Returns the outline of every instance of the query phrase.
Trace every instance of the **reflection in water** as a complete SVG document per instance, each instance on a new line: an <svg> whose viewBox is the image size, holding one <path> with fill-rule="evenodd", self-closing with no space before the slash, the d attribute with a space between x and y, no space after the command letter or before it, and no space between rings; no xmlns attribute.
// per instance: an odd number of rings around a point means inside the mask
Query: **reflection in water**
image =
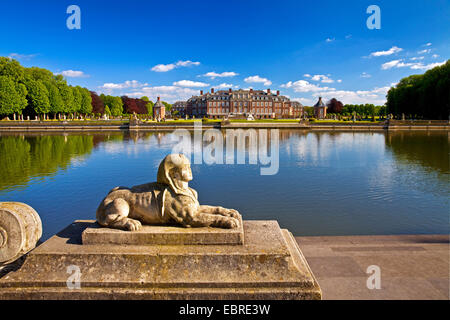
<svg viewBox="0 0 450 320"><path fill-rule="evenodd" d="M282 227L287 227L296 235L320 235L448 233L449 153L448 132L320 132L300 130L279 130L279 172L271 176L261 176L259 166L249 165L249 157L254 156L255 148L249 148L249 139L238 148L235 142L236 159L240 155L247 159L246 164L193 164L192 187L198 191L202 203L236 208L248 219L277 219ZM93 219L99 202L112 187L119 185L130 186L155 181L158 164L172 149L178 141L172 132L117 132L96 134L0 134L0 201L23 201L35 207L44 222L44 240L76 219ZM203 140L201 149L208 150L209 141ZM224 146L227 142L226 131L222 131Z"/></svg>
<svg viewBox="0 0 450 320"><path fill-rule="evenodd" d="M11 136L4 136L0 138L0 161L1 165L0 178L0 190L8 188L15 188L25 186L31 177L40 177L54 175L58 169L66 169L70 164L72 159L86 154L90 153L93 147L93 136L54 136L21 136L17 137Z"/></svg>
<svg viewBox="0 0 450 320"><path fill-rule="evenodd" d="M441 173L448 173L450 164L449 160L450 148L449 132L422 132L397 131L387 133L385 137L387 148L391 150L397 161L407 163L414 163L430 169L439 171Z"/></svg>

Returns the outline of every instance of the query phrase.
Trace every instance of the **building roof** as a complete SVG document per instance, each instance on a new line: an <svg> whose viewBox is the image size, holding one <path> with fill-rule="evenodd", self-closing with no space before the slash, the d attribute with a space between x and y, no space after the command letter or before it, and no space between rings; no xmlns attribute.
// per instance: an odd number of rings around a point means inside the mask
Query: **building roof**
<svg viewBox="0 0 450 320"><path fill-rule="evenodd" d="M153 108L157 107L164 108L165 108L165 105L158 99L154 105Z"/></svg>
<svg viewBox="0 0 450 320"><path fill-rule="evenodd" d="M319 97L319 101L313 106L316 107L325 107L327 106L323 103L322 98L323 97Z"/></svg>

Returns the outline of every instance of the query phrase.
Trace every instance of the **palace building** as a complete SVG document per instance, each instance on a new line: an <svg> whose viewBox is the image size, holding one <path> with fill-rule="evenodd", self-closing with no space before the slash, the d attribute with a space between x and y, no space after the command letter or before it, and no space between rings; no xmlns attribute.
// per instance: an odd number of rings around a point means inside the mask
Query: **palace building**
<svg viewBox="0 0 450 320"><path fill-rule="evenodd" d="M176 102L172 104L172 108L171 111L172 115L184 118L186 115L187 102L185 101L176 101Z"/></svg>
<svg viewBox="0 0 450 320"><path fill-rule="evenodd" d="M287 97L280 95L280 92L272 93L269 88L267 91L250 89L246 90L241 89L237 90L223 90L215 91L213 87L210 92L205 93L201 89L200 95L191 97L186 104L186 114L191 117L221 118L230 117L245 117L252 115L255 119L272 118L297 118L303 116L303 107L300 102L291 101Z"/></svg>

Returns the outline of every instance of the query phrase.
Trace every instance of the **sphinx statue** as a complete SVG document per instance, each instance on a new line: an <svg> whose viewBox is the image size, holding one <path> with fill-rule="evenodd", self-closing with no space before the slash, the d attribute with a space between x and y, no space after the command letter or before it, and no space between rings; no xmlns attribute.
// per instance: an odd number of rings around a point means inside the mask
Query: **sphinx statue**
<svg viewBox="0 0 450 320"><path fill-rule="evenodd" d="M130 187L117 187L111 190L99 205L96 214L97 221L101 226L132 231L140 230L142 224L157 225L180 225L186 227L202 227L235 228L239 227L241 219L238 211L217 206L200 205L196 191L187 185L192 179L192 173L189 160L182 154L168 154L159 165L156 182Z"/></svg>

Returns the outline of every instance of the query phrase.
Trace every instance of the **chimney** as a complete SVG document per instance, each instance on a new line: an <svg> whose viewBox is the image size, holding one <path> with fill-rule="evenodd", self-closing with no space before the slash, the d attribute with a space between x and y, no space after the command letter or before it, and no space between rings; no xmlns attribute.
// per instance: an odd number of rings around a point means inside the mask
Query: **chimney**
<svg viewBox="0 0 450 320"><path fill-rule="evenodd" d="M233 92L232 91L231 87L230 89L229 87L229 93Z"/></svg>
<svg viewBox="0 0 450 320"><path fill-rule="evenodd" d="M250 89L250 93L253 93L253 89L251 87Z"/></svg>
<svg viewBox="0 0 450 320"><path fill-rule="evenodd" d="M280 92L281 91L277 90L277 96L281 95L280 94Z"/></svg>
<svg viewBox="0 0 450 320"><path fill-rule="evenodd" d="M271 93L270 88L267 89L267 90L268 95L269 94Z"/></svg>
<svg viewBox="0 0 450 320"><path fill-rule="evenodd" d="M203 95L203 90L200 90L200 95Z"/></svg>
<svg viewBox="0 0 450 320"><path fill-rule="evenodd" d="M160 97L158 95L157 100L158 101L160 101Z"/></svg>
<svg viewBox="0 0 450 320"><path fill-rule="evenodd" d="M214 88L211 88L211 93L214 93Z"/></svg>

